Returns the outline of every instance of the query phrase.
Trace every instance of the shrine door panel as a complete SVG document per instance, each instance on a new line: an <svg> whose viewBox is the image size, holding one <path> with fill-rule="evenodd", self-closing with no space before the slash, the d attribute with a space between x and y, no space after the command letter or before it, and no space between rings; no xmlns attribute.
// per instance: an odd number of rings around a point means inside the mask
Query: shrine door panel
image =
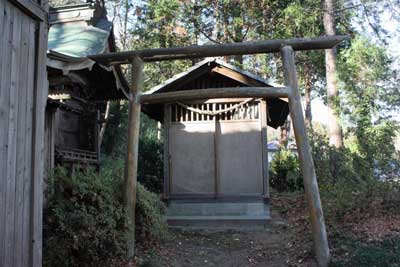
<svg viewBox="0 0 400 267"><path fill-rule="evenodd" d="M170 173L171 177L170 186L171 195L215 195L215 164L214 141L214 136L215 124L212 122L203 122L201 123L193 123L189 124L173 123L170 127L169 139L170 165Z"/></svg>

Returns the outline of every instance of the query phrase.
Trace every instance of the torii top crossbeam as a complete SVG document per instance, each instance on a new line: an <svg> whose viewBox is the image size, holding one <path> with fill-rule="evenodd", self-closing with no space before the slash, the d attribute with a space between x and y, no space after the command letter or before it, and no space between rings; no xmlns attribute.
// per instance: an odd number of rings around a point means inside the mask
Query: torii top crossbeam
<svg viewBox="0 0 400 267"><path fill-rule="evenodd" d="M107 65L124 64L129 64L134 57L138 57L147 62L187 59L206 57L226 56L235 55L242 55L280 52L281 48L285 46L291 46L294 51L305 50L330 49L348 37L346 36L323 36L325 37L305 38L279 39L273 40L252 41L239 43L219 44L196 46L162 48L128 51L108 53L98 55L88 56L92 59L101 64Z"/></svg>
<svg viewBox="0 0 400 267"><path fill-rule="evenodd" d="M306 129L297 78L294 55L294 51L305 50L330 49L348 37L345 36L326 36L314 38L302 38L271 40L225 44L166 48L150 49L120 52L89 56L90 58L103 65L130 64L132 69L131 73L132 77L129 95L129 106L127 152L125 167L125 204L129 236L127 253L129 257L133 257L135 241L134 234L136 195L136 187L138 160L138 147L140 130L140 115L141 103L177 101L182 99L187 100L202 98L245 97L288 97L289 108L292 121L300 160L304 186L310 213L310 219L316 257L319 266L328 266L330 255L324 220L317 179ZM199 90L187 90L170 93L162 93L155 95L141 95L141 84L143 73L143 63L147 62L210 57L281 52L284 73L285 87L264 88L248 87L223 88Z"/></svg>

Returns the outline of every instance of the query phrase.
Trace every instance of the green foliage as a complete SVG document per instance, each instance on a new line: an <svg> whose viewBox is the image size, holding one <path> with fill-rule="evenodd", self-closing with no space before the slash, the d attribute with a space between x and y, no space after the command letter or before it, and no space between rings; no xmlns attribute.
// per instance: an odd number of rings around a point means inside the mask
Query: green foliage
<svg viewBox="0 0 400 267"><path fill-rule="evenodd" d="M138 159L139 164L138 169L138 181L142 184L149 190L156 193L162 193L163 185L163 146L161 142L153 138L149 138L141 137L139 144L140 153Z"/></svg>
<svg viewBox="0 0 400 267"><path fill-rule="evenodd" d="M389 189L390 190L386 190L382 198L382 204L385 210L387 210L395 214L400 214L400 181L396 181L394 182L390 182L385 184L387 189Z"/></svg>
<svg viewBox="0 0 400 267"><path fill-rule="evenodd" d="M357 154L346 147L338 149L329 145L329 141L327 136L313 130L309 136L316 173L320 187L324 190L328 190L328 191L340 181L345 180L349 185L358 183L365 176L359 166L360 160Z"/></svg>
<svg viewBox="0 0 400 267"><path fill-rule="evenodd" d="M47 201L44 211L44 266L106 266L111 259L125 255L126 235L125 213L123 206L123 164L119 162L106 162L105 166L100 173L90 168L70 174L66 169L56 168L53 175L49 179ZM146 190L139 182L137 188L136 225L135 230L137 238L136 240L140 245L145 247L159 240L167 235L167 227L163 219L164 205L160 200L159 196Z"/></svg>
<svg viewBox="0 0 400 267"><path fill-rule="evenodd" d="M139 144L138 171L138 181L152 192L161 193L162 189L163 167L163 146L161 141L157 139L158 130L157 127L157 123L142 113L141 120L141 126ZM111 107L111 117L106 130L102 148L104 161L101 163L108 165L106 169L123 169L123 165L126 153L127 114L127 105L124 101L123 103L114 103Z"/></svg>
<svg viewBox="0 0 400 267"><path fill-rule="evenodd" d="M84 266L104 264L111 256L122 255L125 237L125 231L123 221L124 215L118 178L113 176L99 175L92 169L88 169L70 175L65 169L56 168L50 179L46 206L44 212L44 266Z"/></svg>
<svg viewBox="0 0 400 267"><path fill-rule="evenodd" d="M367 143L365 141L359 142L360 150L364 152L364 153L368 153L369 157L365 155L365 158L373 157L375 175L382 179L391 180L399 178L400 174L400 158L398 153L395 148L394 141L396 134L396 132L400 127L393 122L389 121L382 121L382 122L366 129L366 135L368 135L368 139L367 139L370 143L370 145L364 145Z"/></svg>
<svg viewBox="0 0 400 267"><path fill-rule="evenodd" d="M352 253L344 259L334 260L331 266L374 266L378 267L383 266L399 266L400 258L400 238L395 236L394 238L383 240L385 241L378 241L366 243L361 242L347 239L340 240L341 247L346 247Z"/></svg>
<svg viewBox="0 0 400 267"><path fill-rule="evenodd" d="M163 216L165 209L165 205L160 200L158 195L149 191L143 186L138 182L137 189L137 194L136 219L136 227L135 229L137 241L141 242L141 246L147 246L153 242L156 241L162 240L168 236L168 232L167 225Z"/></svg>
<svg viewBox="0 0 400 267"><path fill-rule="evenodd" d="M369 165L373 168L378 168L388 172L394 163L388 159L394 158L395 153L395 149L393 140L398 126L388 118L385 111L390 110L394 107L390 104L396 103L392 96L398 96L398 92L391 87L389 83L393 75L389 70L391 62L386 53L385 49L374 44L362 36L357 36L351 43L349 49L345 50L340 54L339 71L339 76L342 81L342 85L346 109L344 111L353 126L349 129L357 138L357 149L361 157L370 162L375 162Z"/></svg>
<svg viewBox="0 0 400 267"><path fill-rule="evenodd" d="M398 182L392 182L400 177L399 159L393 154L388 155L383 152L375 152L386 154L375 159L381 158L382 163L377 160L371 161L358 151L358 139L346 142L347 147L338 149L330 146L327 136L314 131L310 136L313 159L324 208L327 216L332 219L341 219L351 213L364 213L389 212L400 213L400 205L399 186ZM289 192L299 190L303 187L298 158L289 151L281 150L274 158L270 167L270 177L271 185L280 192L284 191ZM392 137L390 130L381 130L375 129L368 140L373 140L375 148L393 145L392 140L386 136Z"/></svg>
<svg viewBox="0 0 400 267"><path fill-rule="evenodd" d="M289 150L282 149L275 154L270 166L270 180L271 186L279 192L292 192L297 191L302 189L303 187L302 177L300 173L300 167L298 158Z"/></svg>
<svg viewBox="0 0 400 267"><path fill-rule="evenodd" d="M127 124L128 120L128 101L115 101L110 103L110 115L107 121L107 126L104 135L101 149L103 154L110 158L116 159L119 158L124 158L126 151Z"/></svg>
<svg viewBox="0 0 400 267"><path fill-rule="evenodd" d="M342 220L346 217L348 217L352 220L358 220L358 217L367 216L369 215L378 216L389 213L394 214L399 214L400 210L399 206L400 202L398 195L399 191L399 185L395 183L374 180L370 180L359 184L346 183L346 181L341 180L328 191L321 191L321 194L325 213L330 222L334 224L335 220Z"/></svg>
<svg viewBox="0 0 400 267"><path fill-rule="evenodd" d="M292 1L282 10L283 16L281 21L282 25L280 30L282 35L287 36L298 37L313 36L317 36L323 32L322 19L322 9L320 9L320 2L312 0L308 0L304 1Z"/></svg>
<svg viewBox="0 0 400 267"><path fill-rule="evenodd" d="M348 142L346 147L339 149L329 146L328 141L326 136L313 132L311 139L313 158L324 207L328 217L339 219L343 218L347 214L358 211L363 213L368 212L372 213L377 212L399 212L400 210L395 208L400 201L395 197L398 191L398 184L388 180L388 173L383 171L375 161L370 161L366 158L362 156L355 146ZM385 158L393 163L392 168L396 169L392 172L391 180L399 176L398 159L392 156ZM377 146L386 146L385 142L391 142L385 139L380 139L379 135L372 138ZM385 143L378 143L381 141Z"/></svg>

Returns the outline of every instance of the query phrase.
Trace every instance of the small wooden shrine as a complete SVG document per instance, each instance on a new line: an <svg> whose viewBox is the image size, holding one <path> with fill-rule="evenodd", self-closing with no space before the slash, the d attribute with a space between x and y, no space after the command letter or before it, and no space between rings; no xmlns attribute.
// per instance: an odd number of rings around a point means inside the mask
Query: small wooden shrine
<svg viewBox="0 0 400 267"><path fill-rule="evenodd" d="M49 31L47 61L47 69L49 84L49 93L47 102L45 122L45 166L47 171L52 169L55 164L60 164L72 168L84 164L98 166L100 161L101 128L105 126L105 117L107 117L107 101L126 98L124 92L129 89L126 80L122 74L120 66L106 67L99 65L86 56L90 54L99 54L115 51L115 42L112 29L112 23L107 20L105 8L98 2L94 4L82 4L65 6L51 9L49 15Z"/></svg>
<svg viewBox="0 0 400 267"><path fill-rule="evenodd" d="M133 257L135 250L135 226L136 185L138 165L138 144L140 132L140 114L142 104L165 104L178 103L186 109L202 116L217 115L226 116L226 111L232 111L237 109L227 110L218 114L215 108L206 113L200 108L193 108L188 105L201 105L210 103L197 103L192 101L212 99L243 98L265 99L286 97L287 98L299 155L305 191L309 209L312 234L318 266L328 266L330 254L319 190L304 118L296 70L294 52L304 50L329 49L334 47L346 38L345 36L325 36L314 38L301 38L255 41L240 43L165 48L149 49L111 53L103 55L94 55L90 57L99 63L108 66L123 64L131 64L132 83L130 87L129 96L127 151L125 168L125 205L127 212L127 224L130 238L128 242L127 257ZM275 53L280 51L282 58L285 87L270 87L248 86L213 88L192 90L184 88L176 91L145 94L141 93L144 63L148 62L178 60L222 56L267 53ZM164 112L172 123L172 114L173 106L169 110L165 107ZM179 207L174 211L186 213L190 210L190 204L188 208L184 206ZM175 118L179 118L178 123L184 121L183 117L177 112ZM200 210L210 212L210 206L204 205ZM226 206L225 211L229 212L230 206ZM250 206L244 207L248 210L253 210ZM201 137L200 131L194 131ZM165 139L166 144L171 143ZM225 104L221 100L219 104ZM239 107L243 107L243 101Z"/></svg>
<svg viewBox="0 0 400 267"><path fill-rule="evenodd" d="M232 98L216 99L211 98L193 101L180 101L164 104L151 104L143 106L143 110L151 117L162 122L164 127L164 197L170 203L177 201L213 203L234 202L254 203L267 201L269 197L267 138L267 125L276 128L284 123L289 112L287 100L278 98L259 99L255 98ZM267 81L257 76L233 66L219 59L207 59L200 62L188 70L175 76L146 94L156 94L184 90L195 90L213 88L258 86L256 87L272 87ZM191 206L192 212L195 207Z"/></svg>

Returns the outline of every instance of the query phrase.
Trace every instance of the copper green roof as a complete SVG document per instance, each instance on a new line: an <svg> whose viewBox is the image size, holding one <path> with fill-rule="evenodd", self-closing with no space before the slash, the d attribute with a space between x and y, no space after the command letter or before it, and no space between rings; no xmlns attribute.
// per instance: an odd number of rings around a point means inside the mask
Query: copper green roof
<svg viewBox="0 0 400 267"><path fill-rule="evenodd" d="M50 27L48 37L47 67L55 76L59 75L70 76L70 72L77 74L85 80L93 93L88 99L101 101L108 100L123 99L126 95L125 91L129 88L126 80L119 66L111 67L104 67L87 57L88 55L99 54L106 52L114 52L116 48L111 22L107 20L105 9L99 5L87 3L87 4L72 5L59 7L50 9L49 16L49 21ZM63 90L63 88L58 88L58 90ZM70 79L72 83L74 79Z"/></svg>
<svg viewBox="0 0 400 267"><path fill-rule="evenodd" d="M59 24L52 24L49 30L48 43L48 49L50 52L55 52L67 56L77 58L84 58L90 55L103 53L107 46L108 39L112 27L112 23L101 18L95 26L88 26L85 22L81 21Z"/></svg>

